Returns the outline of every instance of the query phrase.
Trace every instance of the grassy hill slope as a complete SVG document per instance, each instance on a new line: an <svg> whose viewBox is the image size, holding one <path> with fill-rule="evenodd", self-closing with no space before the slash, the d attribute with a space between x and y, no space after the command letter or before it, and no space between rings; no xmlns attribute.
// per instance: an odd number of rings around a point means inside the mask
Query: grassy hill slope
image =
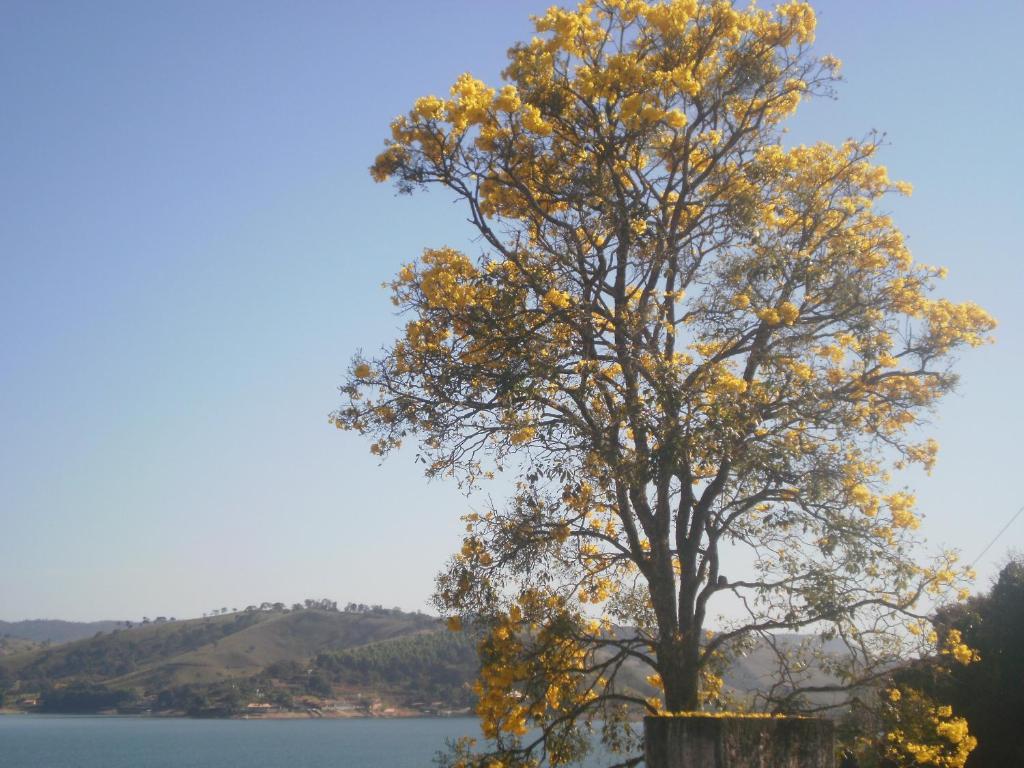
<svg viewBox="0 0 1024 768"><path fill-rule="evenodd" d="M193 650L145 664L129 674L110 680L110 684L146 688L157 688L184 684L207 683L257 674L266 667L281 662L306 662L320 653L376 642L436 628L437 620L412 614L354 613L306 610L295 612L270 614L253 624Z"/></svg>
<svg viewBox="0 0 1024 768"><path fill-rule="evenodd" d="M38 642L21 638L8 636L0 636L0 657L16 654L22 654L34 650L40 646Z"/></svg>
<svg viewBox="0 0 1024 768"><path fill-rule="evenodd" d="M475 642L465 633L452 633L441 627L426 631L318 655L314 663L315 672L325 676L331 685L345 691L374 691L400 701L407 706L441 703L449 707L465 707L471 703L470 687L479 668Z"/></svg>
<svg viewBox="0 0 1024 768"><path fill-rule="evenodd" d="M156 664L178 655L210 645L231 634L268 618L261 614L234 614L223 616L177 622L156 623L116 630L86 639L16 655L0 660L0 667L20 678L31 680L59 681L69 678L91 681L103 681L131 673L143 666Z"/></svg>
<svg viewBox="0 0 1024 768"><path fill-rule="evenodd" d="M294 611L251 611L191 620L149 624L102 634L88 639L0 658L0 674L34 687L71 680L150 690L185 684L201 684L254 675L272 663L286 661L305 662L320 653L406 635L438 627L435 618L387 611L354 613L314 609Z"/></svg>

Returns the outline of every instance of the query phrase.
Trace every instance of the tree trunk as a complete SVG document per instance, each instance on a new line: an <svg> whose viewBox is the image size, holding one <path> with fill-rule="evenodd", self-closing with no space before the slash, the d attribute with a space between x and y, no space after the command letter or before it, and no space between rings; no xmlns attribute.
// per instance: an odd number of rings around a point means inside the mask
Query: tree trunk
<svg viewBox="0 0 1024 768"><path fill-rule="evenodd" d="M683 643L667 641L659 649L658 659L664 688L665 707L668 712L692 712L700 709L699 688L699 670L696 658L692 658Z"/></svg>
<svg viewBox="0 0 1024 768"><path fill-rule="evenodd" d="M676 637L663 638L658 647L658 664L664 688L665 707L668 712L693 712L700 709L700 656L699 633L684 633L680 632Z"/></svg>

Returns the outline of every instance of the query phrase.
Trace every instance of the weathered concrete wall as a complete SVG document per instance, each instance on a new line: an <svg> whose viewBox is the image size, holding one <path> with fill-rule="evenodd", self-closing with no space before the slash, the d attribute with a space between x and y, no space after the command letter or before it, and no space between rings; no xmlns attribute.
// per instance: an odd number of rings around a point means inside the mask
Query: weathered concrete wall
<svg viewBox="0 0 1024 768"><path fill-rule="evenodd" d="M715 717L645 717L646 768L835 768L833 722L821 719Z"/></svg>

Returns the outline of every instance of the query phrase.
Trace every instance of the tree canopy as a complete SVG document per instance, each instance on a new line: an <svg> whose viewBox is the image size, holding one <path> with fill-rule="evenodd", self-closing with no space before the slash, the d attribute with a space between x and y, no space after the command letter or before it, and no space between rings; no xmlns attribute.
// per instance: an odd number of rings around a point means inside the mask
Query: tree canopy
<svg viewBox="0 0 1024 768"><path fill-rule="evenodd" d="M994 320L978 306L932 296L945 271L915 261L881 201L911 189L873 161L879 138L788 147L782 125L806 98L831 94L840 62L811 54L816 19L809 4L790 1L771 10L695 1L587 0L574 10L555 7L535 19L537 36L510 49L504 84L495 89L464 73L445 97L426 96L391 125L391 138L371 169L376 180L393 179L401 192L439 186L462 202L481 251L472 256L450 247L428 248L391 282L392 302L407 319L402 335L376 356L354 358L333 423L371 436L373 453L383 456L413 438L428 476L452 476L473 489L501 472L515 478L511 498L467 516L464 546L439 579L437 600L454 625L470 620L480 633L479 714L504 764L563 763L583 748L582 723L601 720L610 750L635 751L624 712L690 711L725 703L717 666L745 642L781 631L817 631L844 642L846 650L825 660L839 690L871 676L881 662L928 642L918 598L956 584L962 575L952 554L918 565L914 495L894 482L889 471L914 463L931 470L938 446L916 429L956 381L950 362L957 349L987 343ZM784 711L810 707L804 650L779 650L779 683L751 706ZM653 698L615 683L620 670L643 664L659 694ZM734 617L713 634L704 630L710 611L727 600Z"/></svg>

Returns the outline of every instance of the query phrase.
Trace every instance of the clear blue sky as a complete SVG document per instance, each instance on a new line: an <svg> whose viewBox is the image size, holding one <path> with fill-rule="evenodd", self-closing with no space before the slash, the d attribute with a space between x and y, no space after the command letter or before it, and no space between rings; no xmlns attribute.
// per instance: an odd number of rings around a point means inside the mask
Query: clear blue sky
<svg viewBox="0 0 1024 768"><path fill-rule="evenodd" d="M414 609L426 607L434 573L457 544L465 501L452 486L425 483L408 452L380 468L359 437L336 432L325 421L351 352L384 344L399 324L380 284L426 246L469 244L461 213L442 195L399 198L366 174L392 119L421 94L442 92L466 69L495 82L509 44L530 34L528 17L546 2L181 2L0 0L0 570L0 619L186 617L217 607L319 596ZM999 344L964 355L960 392L946 400L932 431L944 448L933 478L915 478L930 542L958 545L971 560L1021 503L1024 354L1024 263L1018 230L1024 214L1020 37L1024 6L1016 0L981 2L819 2L818 50L845 61L838 101L812 104L791 124L794 141L837 140L883 128L891 143L881 160L916 187L913 199L891 203L918 259L951 268L944 293L980 302L1000 319ZM1008 548L1024 546L1024 518L999 541L980 568L983 587Z"/></svg>

